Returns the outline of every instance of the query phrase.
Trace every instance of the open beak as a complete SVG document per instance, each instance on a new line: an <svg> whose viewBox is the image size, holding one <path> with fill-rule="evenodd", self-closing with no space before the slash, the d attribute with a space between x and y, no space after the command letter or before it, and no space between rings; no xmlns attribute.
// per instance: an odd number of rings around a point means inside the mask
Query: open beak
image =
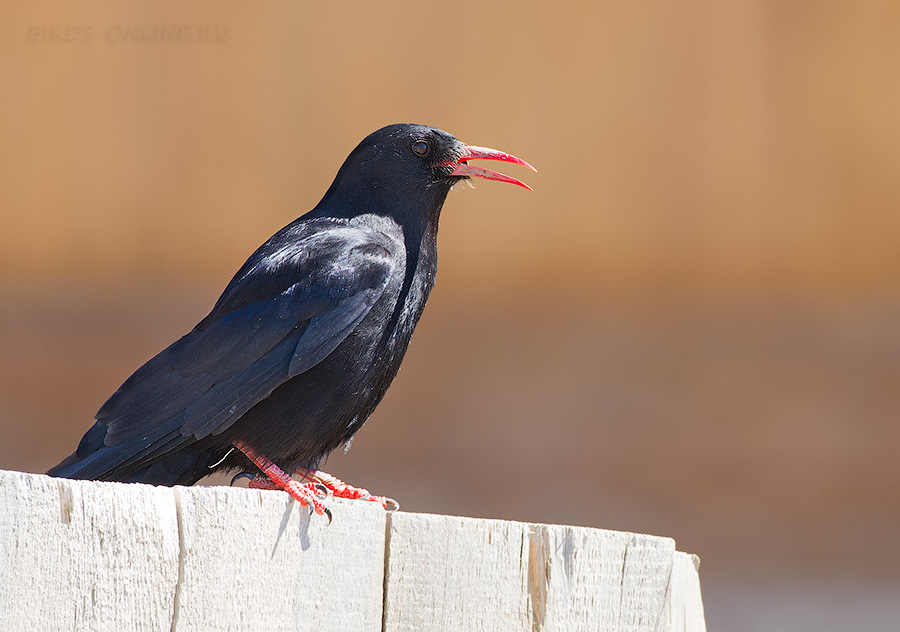
<svg viewBox="0 0 900 632"><path fill-rule="evenodd" d="M513 163L526 167L536 172L535 168L524 160L510 154L489 148L473 146L464 146L462 154L455 163L450 163L454 168L450 175L459 176L474 177L510 183L523 187L529 190L533 190L530 186L513 177L488 169L467 165L467 160L480 159L494 160Z"/></svg>

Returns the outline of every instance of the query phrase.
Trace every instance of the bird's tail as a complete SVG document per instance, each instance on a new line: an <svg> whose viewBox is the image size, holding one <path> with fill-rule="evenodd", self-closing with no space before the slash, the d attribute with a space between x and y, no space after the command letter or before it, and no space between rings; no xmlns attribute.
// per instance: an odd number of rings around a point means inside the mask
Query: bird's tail
<svg viewBox="0 0 900 632"><path fill-rule="evenodd" d="M216 456L197 448L195 444L184 445L180 432L159 432L139 442L107 446L104 442L107 430L106 426L97 423L85 434L76 450L47 472L51 476L74 479L137 482L158 485L192 485L211 472L210 465L217 460Z"/></svg>

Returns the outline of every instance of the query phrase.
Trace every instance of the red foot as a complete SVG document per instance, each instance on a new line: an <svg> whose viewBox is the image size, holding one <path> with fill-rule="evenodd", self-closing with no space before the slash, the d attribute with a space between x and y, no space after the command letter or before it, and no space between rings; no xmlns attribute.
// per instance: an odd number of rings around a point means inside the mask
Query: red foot
<svg viewBox="0 0 900 632"><path fill-rule="evenodd" d="M248 487L252 489L277 490L282 490L287 492L303 506L310 506L320 515L328 511L321 501L321 490L313 483L300 483L290 478L283 488L268 478L260 477L254 477L248 482Z"/></svg>
<svg viewBox="0 0 900 632"><path fill-rule="evenodd" d="M375 502L379 503L382 507L388 510L388 505L392 505L389 510L392 511L399 509L399 503L392 499L381 496L372 495L369 491L363 488L359 488L349 485L343 481L327 473L320 470L300 470L298 473L306 480L311 482L307 484L320 484L327 488L334 497Z"/></svg>
<svg viewBox="0 0 900 632"><path fill-rule="evenodd" d="M240 450L256 465L264 472L268 479L255 478L251 480L250 487L258 489L280 489L288 493L303 506L309 506L319 515L330 514L316 494L317 490L315 482L305 483L300 483L294 480L270 460L266 457L257 453L243 442L235 442L234 445Z"/></svg>

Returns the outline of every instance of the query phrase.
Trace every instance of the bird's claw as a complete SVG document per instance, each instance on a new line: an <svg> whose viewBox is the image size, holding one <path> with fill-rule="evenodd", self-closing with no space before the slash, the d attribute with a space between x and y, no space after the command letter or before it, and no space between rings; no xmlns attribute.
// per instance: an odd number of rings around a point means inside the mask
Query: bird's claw
<svg viewBox="0 0 900 632"><path fill-rule="evenodd" d="M285 490L296 500L303 506L309 507L311 514L324 515L327 510L317 494L318 489L315 483L300 483L291 479L286 485Z"/></svg>
<svg viewBox="0 0 900 632"><path fill-rule="evenodd" d="M399 509L399 503L393 499L374 495L364 488L358 488L348 484L334 476L320 470L301 470L300 473L304 479L322 489L327 490L327 495L339 498L377 502L387 511L392 512Z"/></svg>
<svg viewBox="0 0 900 632"><path fill-rule="evenodd" d="M367 492L367 493L358 499L361 500L379 503L387 512L392 513L400 509L399 502L392 498L373 495Z"/></svg>
<svg viewBox="0 0 900 632"><path fill-rule="evenodd" d="M257 476L250 472L242 472L235 475L230 482L232 486L242 478L247 478L251 489L275 490L282 489L303 506L308 508L310 514L327 515L330 524L333 517L331 511L319 500L328 497L329 489L322 483L301 483L288 479L283 488L268 478Z"/></svg>
<svg viewBox="0 0 900 632"><path fill-rule="evenodd" d="M330 526L333 520L333 515L331 510L326 506L322 505L322 513L327 517L328 521L326 526ZM314 503L310 502L311 503L306 504L308 511L308 515L311 516L315 513L318 513L314 507Z"/></svg>
<svg viewBox="0 0 900 632"><path fill-rule="evenodd" d="M257 478L253 473L244 471L246 472L241 472L237 474L231 479L230 486L234 486L236 482L243 478L246 478L251 481Z"/></svg>

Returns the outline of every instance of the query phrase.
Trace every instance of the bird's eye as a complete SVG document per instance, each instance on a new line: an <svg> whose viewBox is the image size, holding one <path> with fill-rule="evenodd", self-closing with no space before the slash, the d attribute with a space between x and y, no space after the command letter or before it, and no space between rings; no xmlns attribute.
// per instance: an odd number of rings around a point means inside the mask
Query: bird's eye
<svg viewBox="0 0 900 632"><path fill-rule="evenodd" d="M412 144L411 149L413 152L419 156L424 156L428 154L430 150L430 147L427 141L419 140Z"/></svg>

